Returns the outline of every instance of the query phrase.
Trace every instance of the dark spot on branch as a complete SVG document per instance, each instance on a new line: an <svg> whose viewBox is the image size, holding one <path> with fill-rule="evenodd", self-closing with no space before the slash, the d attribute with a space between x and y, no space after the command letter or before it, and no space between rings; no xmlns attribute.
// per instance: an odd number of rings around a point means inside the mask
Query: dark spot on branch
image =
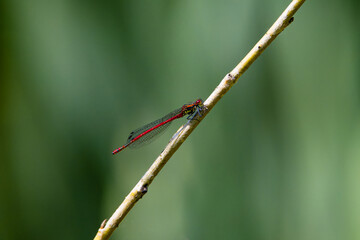
<svg viewBox="0 0 360 240"><path fill-rule="evenodd" d="M290 24L291 23L294 21L294 17L291 17L288 23Z"/></svg>
<svg viewBox="0 0 360 240"><path fill-rule="evenodd" d="M227 75L230 79L231 81L235 81L235 76L234 76L230 73L227 74Z"/></svg>
<svg viewBox="0 0 360 240"><path fill-rule="evenodd" d="M147 184L143 185L140 189L140 192L144 194L145 193L147 193L148 189L148 185Z"/></svg>

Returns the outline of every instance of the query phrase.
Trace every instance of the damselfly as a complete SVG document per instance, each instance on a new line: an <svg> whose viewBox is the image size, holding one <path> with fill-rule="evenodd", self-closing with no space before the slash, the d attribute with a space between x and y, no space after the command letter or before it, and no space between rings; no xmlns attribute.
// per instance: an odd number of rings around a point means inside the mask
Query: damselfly
<svg viewBox="0 0 360 240"><path fill-rule="evenodd" d="M112 153L115 154L119 152L128 147L138 147L149 141L156 136L164 131L170 124L173 120L184 117L184 116L189 115L188 120L192 120L195 116L203 107L203 103L201 99L199 99L194 102L190 104L185 104L180 108L173 111L163 117L148 124L131 132L125 144L119 148L113 151Z"/></svg>

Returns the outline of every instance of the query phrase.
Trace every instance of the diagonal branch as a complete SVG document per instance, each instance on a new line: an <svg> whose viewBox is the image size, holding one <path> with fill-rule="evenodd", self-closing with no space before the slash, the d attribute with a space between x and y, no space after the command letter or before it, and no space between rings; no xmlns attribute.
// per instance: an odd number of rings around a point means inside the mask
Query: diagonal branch
<svg viewBox="0 0 360 240"><path fill-rule="evenodd" d="M112 233L139 199L147 192L148 187L163 167L167 162L206 115L224 95L237 81L239 78L272 42L293 20L293 16L305 1L306 0L293 0L290 4L272 26L266 33L245 57L231 72L227 74L204 103L205 109L197 121L190 121L181 131L176 138L172 139L163 151L129 194L108 221L104 220L99 229L94 239L99 240L109 239Z"/></svg>

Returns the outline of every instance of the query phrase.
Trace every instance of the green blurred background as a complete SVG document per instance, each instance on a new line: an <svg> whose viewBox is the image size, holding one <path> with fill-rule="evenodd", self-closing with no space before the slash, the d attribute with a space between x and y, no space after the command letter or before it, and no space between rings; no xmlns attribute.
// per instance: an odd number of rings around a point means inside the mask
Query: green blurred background
<svg viewBox="0 0 360 240"><path fill-rule="evenodd" d="M245 55L286 8L290 1L243 0L239 1L76 1L6 0L1 2L0 15L1 32L0 129L0 239L92 239L103 219L109 217L162 150L174 132L186 119L176 121L164 135L156 141L136 151L128 149L115 156L110 152L124 143L130 131L200 97L205 100L220 81ZM360 239L360 201L359 46L358 1L307 1L295 16L295 21L272 44L219 103L173 157L153 183L145 197L136 205L113 235L113 239Z"/></svg>

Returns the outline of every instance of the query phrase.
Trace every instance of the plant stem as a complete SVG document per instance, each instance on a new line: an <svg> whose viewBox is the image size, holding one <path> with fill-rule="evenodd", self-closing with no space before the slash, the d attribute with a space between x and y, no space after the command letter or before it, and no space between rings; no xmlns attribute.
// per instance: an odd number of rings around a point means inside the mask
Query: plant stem
<svg viewBox="0 0 360 240"><path fill-rule="evenodd" d="M237 81L239 78L272 42L293 20L293 16L305 1L306 0L293 0L290 4L266 33L245 57L231 72L227 74L204 103L205 109L197 121L190 121L181 131L176 138L172 139L163 151L121 204L108 221L104 220L99 229L94 239L97 240L102 240L109 239L112 233L139 199L147 192L149 186L160 171L167 162L176 151L207 114L224 95Z"/></svg>

